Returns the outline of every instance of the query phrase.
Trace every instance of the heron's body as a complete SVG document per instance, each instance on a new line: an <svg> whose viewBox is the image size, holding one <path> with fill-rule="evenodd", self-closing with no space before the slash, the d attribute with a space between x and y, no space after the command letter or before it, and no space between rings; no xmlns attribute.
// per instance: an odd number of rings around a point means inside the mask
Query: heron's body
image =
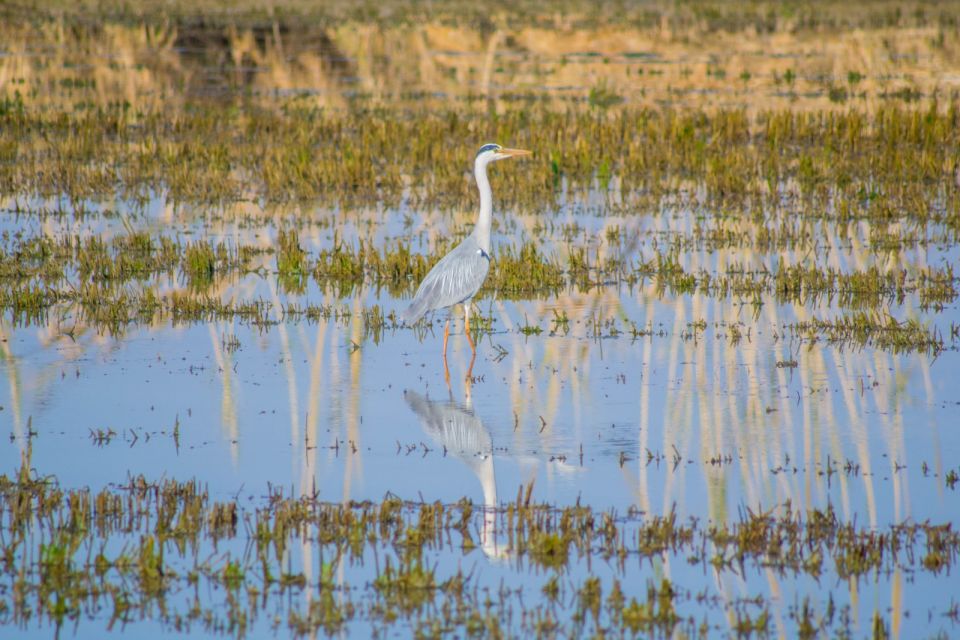
<svg viewBox="0 0 960 640"><path fill-rule="evenodd" d="M489 271L490 255L481 246L473 232L447 254L434 266L421 283L412 303L403 313L404 319L408 324L413 324L430 311L451 307L457 304L468 304L481 287Z"/></svg>
<svg viewBox="0 0 960 640"><path fill-rule="evenodd" d="M475 349L469 326L470 302L482 285L489 271L491 250L490 237L492 214L492 192L487 175L488 163L516 156L529 155L529 151L514 149L506 149L496 144L487 144L480 148L475 159L475 175L480 196L480 209L475 227L471 234L440 260L430 271L421 283L410 306L401 314L404 321L411 326L431 311L452 307L458 304L464 304L465 332L472 349ZM443 351L445 358L449 329L449 316L445 328Z"/></svg>

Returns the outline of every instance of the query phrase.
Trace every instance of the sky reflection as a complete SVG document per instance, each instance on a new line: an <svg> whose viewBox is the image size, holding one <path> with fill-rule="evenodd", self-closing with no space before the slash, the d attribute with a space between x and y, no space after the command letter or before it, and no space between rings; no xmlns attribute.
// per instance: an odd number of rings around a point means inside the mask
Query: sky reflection
<svg viewBox="0 0 960 640"><path fill-rule="evenodd" d="M788 502L803 508L834 506L844 517L879 524L960 516L943 478L960 447L960 437L948 418L956 406L951 382L959 374L957 353L949 350L937 357L808 344L772 336L790 310L771 306L756 319L746 318L739 341L730 340L729 327L741 314L730 304L698 298L664 299L601 290L595 295L534 302L483 301L495 318L494 332L481 340L472 384L463 381L471 352L458 324L450 342L451 390L444 381L439 330L427 331L422 342L409 330L387 331L378 342L364 335L360 297L341 301L353 316L257 328L232 322L130 330L122 339L88 333L73 340L44 328L4 326L2 407L11 427L5 467L13 469L29 433L33 433L33 461L39 471L55 470L65 486L99 486L133 475L197 478L222 495L260 491L269 484L317 493L326 500L381 498L389 491L404 498L454 501L465 495L487 503L495 492L511 496L521 484L535 483L537 497L562 504L583 500L597 508L634 506L653 513L707 514L720 522L735 518L739 508L766 509ZM424 416L426 405L453 396L470 399L459 407L483 426L497 469L495 487L464 462ZM589 317L597 313L622 316L654 331L650 336L593 337ZM570 315L569 332L551 331L546 320L560 306ZM540 318L545 333L527 338L516 326ZM94 434L111 430L117 434L105 442ZM179 421L179 451L171 433ZM703 329L690 326L701 318L709 319ZM81 450L85 464L71 464Z"/></svg>

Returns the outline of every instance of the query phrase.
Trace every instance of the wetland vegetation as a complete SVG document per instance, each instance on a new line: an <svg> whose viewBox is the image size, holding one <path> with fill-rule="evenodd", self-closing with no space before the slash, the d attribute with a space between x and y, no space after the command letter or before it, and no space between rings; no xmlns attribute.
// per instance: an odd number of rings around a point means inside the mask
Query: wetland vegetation
<svg viewBox="0 0 960 640"><path fill-rule="evenodd" d="M261 507L247 508L235 501L217 502L195 482L152 482L139 475L114 488L65 490L49 478L35 477L26 460L14 477L0 476L5 538L3 573L10 592L0 616L9 626L46 625L67 631L85 616L104 617L108 630L150 618L175 631L243 635L258 624L300 635L338 634L360 619L376 634L403 623L419 636L458 634L500 636L512 627L536 635L710 635L718 630L695 614L701 606L726 610L737 636L774 632L771 610L761 598L721 602L708 593L663 579L648 579L639 596L625 596L623 582L636 580L632 574L661 561L683 562L715 574L774 571L784 579L819 578L824 572L855 583L883 573L949 575L960 551L960 535L949 526L907 523L879 531L840 521L834 510L797 512L788 505L776 513L743 513L734 522L705 525L694 518L684 522L674 512L652 517L637 511L596 511L586 506L559 507L530 500L533 486L521 487L515 499L487 511L470 503L407 502L390 495L383 500L329 503L272 490ZM493 527L505 539L495 556L516 571L531 572L534 584L482 586L461 565ZM790 613L801 636L851 633L850 609L829 603L825 610L807 600ZM308 544L318 563L292 572L284 561L290 547ZM872 623L875 635L886 635L885 622L879 617ZM580 582L571 567L586 565L590 574ZM302 595L314 592L321 597L303 602ZM341 580L345 566L351 577Z"/></svg>
<svg viewBox="0 0 960 640"><path fill-rule="evenodd" d="M0 6L0 275L0 422L10 433L0 468L0 625L33 636L126 629L216 635L617 636L951 636L960 620L950 585L958 553L956 381L960 379L960 8L935 2L642 3L534 2L281 2L42 1L36 7ZM442 382L436 318L410 329L397 316L423 275L472 228L477 202L469 162L480 143L492 141L535 150L520 170L494 171L494 257L476 305L480 356L458 393ZM439 431L418 424L402 399L408 388L451 402L422 401L452 422Z"/></svg>

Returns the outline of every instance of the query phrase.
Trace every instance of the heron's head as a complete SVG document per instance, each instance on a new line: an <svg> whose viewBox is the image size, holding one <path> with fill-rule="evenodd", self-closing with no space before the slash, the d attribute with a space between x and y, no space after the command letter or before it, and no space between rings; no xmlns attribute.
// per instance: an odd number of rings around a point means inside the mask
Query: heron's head
<svg viewBox="0 0 960 640"><path fill-rule="evenodd" d="M498 144L491 143L483 145L478 151L475 162L485 164L495 161L514 157L530 155L533 153L529 150L505 148Z"/></svg>

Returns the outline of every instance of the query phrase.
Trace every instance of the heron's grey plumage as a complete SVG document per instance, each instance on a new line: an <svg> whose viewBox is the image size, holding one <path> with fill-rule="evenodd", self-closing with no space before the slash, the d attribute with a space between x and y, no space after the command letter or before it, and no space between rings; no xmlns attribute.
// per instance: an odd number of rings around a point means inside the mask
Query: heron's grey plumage
<svg viewBox="0 0 960 640"><path fill-rule="evenodd" d="M471 234L438 262L427 275L419 286L412 303L402 314L403 320L408 324L413 324L430 311L469 302L481 287L488 273L490 257L480 246L474 234Z"/></svg>

